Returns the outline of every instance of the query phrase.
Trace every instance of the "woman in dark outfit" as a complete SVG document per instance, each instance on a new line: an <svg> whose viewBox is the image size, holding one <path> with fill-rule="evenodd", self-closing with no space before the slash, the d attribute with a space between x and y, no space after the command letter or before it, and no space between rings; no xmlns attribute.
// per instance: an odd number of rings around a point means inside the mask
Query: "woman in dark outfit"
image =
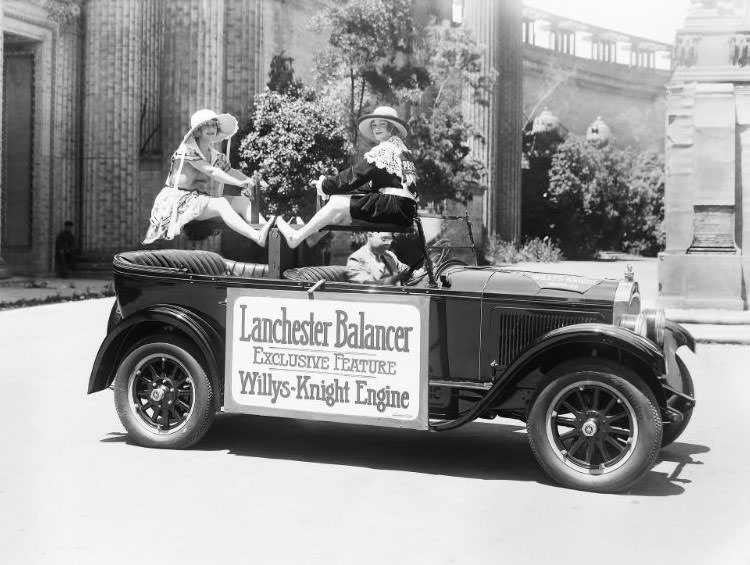
<svg viewBox="0 0 750 565"><path fill-rule="evenodd" d="M350 223L352 219L381 223L410 226L416 214L416 170L410 153L402 140L408 134L405 122L398 117L395 109L384 106L359 119L359 130L367 138L379 143L366 153L362 161L336 175L320 177L315 183L318 193L329 200L301 229L295 230L281 218L277 218L277 226L286 239L290 248L295 248L308 237L327 225ZM358 189L367 193L363 195L349 195ZM370 187L362 187L369 182Z"/></svg>

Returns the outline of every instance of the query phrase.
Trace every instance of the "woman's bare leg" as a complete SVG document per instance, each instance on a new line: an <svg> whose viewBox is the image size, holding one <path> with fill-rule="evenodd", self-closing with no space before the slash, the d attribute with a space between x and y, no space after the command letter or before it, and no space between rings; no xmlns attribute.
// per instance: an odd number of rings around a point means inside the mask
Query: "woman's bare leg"
<svg viewBox="0 0 750 565"><path fill-rule="evenodd" d="M330 198L329 202L314 215L309 222L300 229L296 230L280 217L277 220L276 225L284 236L287 241L288 246L293 249L300 245L307 237L316 232L327 225L334 225L346 223L351 221L351 217L349 209L350 196L346 195L335 195Z"/></svg>
<svg viewBox="0 0 750 565"><path fill-rule="evenodd" d="M247 223L252 223L251 216L254 204L251 200L244 196L240 195L241 196L224 196L230 203L232 207L240 216L244 218ZM258 216L258 223L265 224L268 220L259 213Z"/></svg>
<svg viewBox="0 0 750 565"><path fill-rule="evenodd" d="M259 231L253 228L234 210L229 201L223 198L211 198L208 204L201 215L196 218L198 220L205 220L217 217L220 217L229 228L253 241L259 245L265 247L267 236L272 224L268 222Z"/></svg>

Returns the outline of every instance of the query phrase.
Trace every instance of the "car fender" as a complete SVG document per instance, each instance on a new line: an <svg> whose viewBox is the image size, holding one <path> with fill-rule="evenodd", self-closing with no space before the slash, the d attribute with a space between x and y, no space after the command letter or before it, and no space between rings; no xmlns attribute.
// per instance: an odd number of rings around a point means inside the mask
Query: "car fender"
<svg viewBox="0 0 750 565"><path fill-rule="evenodd" d="M538 384L545 376L542 372L532 370L544 357L548 362L557 359L561 362L575 356L562 350L571 346L582 345L592 352L603 345L617 350L634 359L642 366L646 368L645 374L641 375L653 392L660 407L666 407L666 397L659 381L664 376L665 370L664 355L657 345L646 338L625 329L605 324L589 323L566 326L551 331L539 338L526 349L499 375L495 377L493 385L479 402L458 418L431 425L431 429L437 431L445 431L459 427L494 409L506 401L514 401L521 388L529 394L521 394L518 400L520 408L530 406Z"/></svg>
<svg viewBox="0 0 750 565"><path fill-rule="evenodd" d="M216 351L224 351L224 339L212 326L191 310L175 305L164 304L153 306L126 317L116 325L106 337L99 349L90 376L88 390L89 394L105 389L114 381L117 365L129 346L137 340L168 326L173 328L192 340L202 353L207 364L206 368L215 385L219 386L223 370L223 358L216 358Z"/></svg>
<svg viewBox="0 0 750 565"><path fill-rule="evenodd" d="M686 346L695 354L696 348L695 340L693 337L683 326L676 322L669 320L667 320L665 324L665 329L672 334L672 335L677 347Z"/></svg>
<svg viewBox="0 0 750 565"><path fill-rule="evenodd" d="M606 324L588 323L567 326L551 331L539 338L514 360L496 380L491 392L497 387L507 391L522 383L526 387L535 387L537 383L530 376L530 372L540 359L559 358L560 362L576 357L564 351L572 346L582 345L594 352L599 351L604 347L616 350L636 361L644 370L638 373L653 391L659 406L665 406L666 400L660 381L666 373L665 356L661 349L649 339L626 329ZM497 393L498 398L503 397L502 393Z"/></svg>

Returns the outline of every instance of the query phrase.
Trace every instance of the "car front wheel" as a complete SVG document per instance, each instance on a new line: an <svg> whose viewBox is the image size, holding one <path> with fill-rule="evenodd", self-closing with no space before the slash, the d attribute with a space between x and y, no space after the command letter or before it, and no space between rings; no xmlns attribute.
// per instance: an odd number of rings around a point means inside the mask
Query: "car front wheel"
<svg viewBox="0 0 750 565"><path fill-rule="evenodd" d="M213 385L203 366L200 355L194 345L180 336L165 334L150 337L135 345L121 361L115 379L115 403L119 418L133 441L141 446L178 449L189 447L201 439L211 425L216 411Z"/></svg>
<svg viewBox="0 0 750 565"><path fill-rule="evenodd" d="M655 464L662 441L662 422L655 398L639 377L624 367L582 363L569 365L560 376L554 376L540 392L529 413L527 426L531 448L543 469L557 482L567 487L598 492L616 492L626 489L639 479Z"/></svg>

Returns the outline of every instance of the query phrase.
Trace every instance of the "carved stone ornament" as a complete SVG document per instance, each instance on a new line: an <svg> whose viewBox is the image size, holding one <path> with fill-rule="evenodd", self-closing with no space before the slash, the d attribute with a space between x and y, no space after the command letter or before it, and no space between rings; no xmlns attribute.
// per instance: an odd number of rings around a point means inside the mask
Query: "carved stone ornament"
<svg viewBox="0 0 750 565"><path fill-rule="evenodd" d="M608 145L611 139L611 130L608 125L604 122L600 116L588 127L586 134L586 140L590 143L598 147L604 147Z"/></svg>
<svg viewBox="0 0 750 565"><path fill-rule="evenodd" d="M731 64L734 66L744 67L750 65L750 36L746 34L739 34L729 38Z"/></svg>
<svg viewBox="0 0 750 565"><path fill-rule="evenodd" d="M696 10L716 9L721 15L742 15L743 0L691 0L691 9Z"/></svg>
<svg viewBox="0 0 750 565"><path fill-rule="evenodd" d="M68 23L75 20L80 17L82 0L46 0L44 5L48 13L48 18L53 21L61 24Z"/></svg>
<svg viewBox="0 0 750 565"><path fill-rule="evenodd" d="M559 120L546 106L544 109L534 121L532 131L535 134L555 131L559 129Z"/></svg>
<svg viewBox="0 0 750 565"><path fill-rule="evenodd" d="M743 11L743 0L717 0L717 7L721 15L733 16L737 16L742 15Z"/></svg>
<svg viewBox="0 0 750 565"><path fill-rule="evenodd" d="M695 10L696 9L708 9L715 8L718 0L691 0L691 9Z"/></svg>
<svg viewBox="0 0 750 565"><path fill-rule="evenodd" d="M734 239L734 206L724 205L694 205L693 241L687 251L688 254L701 253L724 253L735 254L737 250Z"/></svg>
<svg viewBox="0 0 750 565"><path fill-rule="evenodd" d="M677 37L675 48L674 61L674 66L685 68L695 66L697 62L698 54L698 48L701 38L697 36L682 35Z"/></svg>

